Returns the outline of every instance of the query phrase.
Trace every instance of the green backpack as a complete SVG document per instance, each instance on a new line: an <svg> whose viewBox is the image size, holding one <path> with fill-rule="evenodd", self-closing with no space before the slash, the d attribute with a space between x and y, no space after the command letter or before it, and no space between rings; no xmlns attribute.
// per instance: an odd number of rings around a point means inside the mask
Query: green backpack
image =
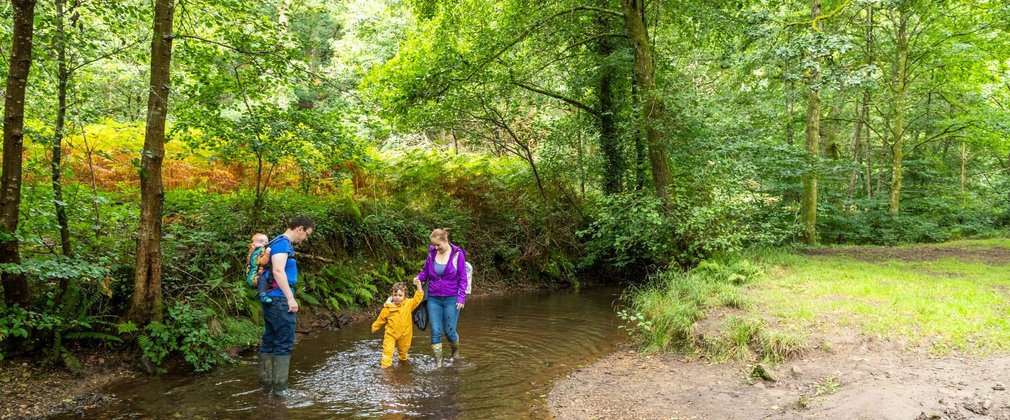
<svg viewBox="0 0 1010 420"><path fill-rule="evenodd" d="M284 235L279 235L265 245L258 247L251 251L247 259L247 277L246 281L248 286L255 289L258 288L258 282L266 277L270 270L271 263L270 254L270 246Z"/></svg>

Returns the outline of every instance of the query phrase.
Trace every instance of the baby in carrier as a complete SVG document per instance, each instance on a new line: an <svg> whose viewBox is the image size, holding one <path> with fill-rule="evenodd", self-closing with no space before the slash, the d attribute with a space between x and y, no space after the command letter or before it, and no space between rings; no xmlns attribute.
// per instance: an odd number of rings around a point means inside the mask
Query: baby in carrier
<svg viewBox="0 0 1010 420"><path fill-rule="evenodd" d="M270 252L268 245L269 239L265 234L257 233L252 236L249 246L249 253L247 257L247 282L249 286L258 288L256 296L258 300L264 303L272 303L272 299L266 295L268 288L268 281L260 281L261 275L266 265L269 260Z"/></svg>

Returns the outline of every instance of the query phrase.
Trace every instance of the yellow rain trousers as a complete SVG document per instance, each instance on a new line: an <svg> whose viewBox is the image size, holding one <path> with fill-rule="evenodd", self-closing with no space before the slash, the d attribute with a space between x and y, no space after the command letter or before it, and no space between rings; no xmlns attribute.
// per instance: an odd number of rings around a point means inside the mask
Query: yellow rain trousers
<svg viewBox="0 0 1010 420"><path fill-rule="evenodd" d="M408 358L408 353L412 340L413 327L412 320L412 311L423 301L423 294L422 290L417 290L412 299L405 299L398 305L390 302L386 302L378 318L372 325L371 329L373 333L385 326L381 364L383 368L391 367L394 350L398 350L400 360L405 362Z"/></svg>

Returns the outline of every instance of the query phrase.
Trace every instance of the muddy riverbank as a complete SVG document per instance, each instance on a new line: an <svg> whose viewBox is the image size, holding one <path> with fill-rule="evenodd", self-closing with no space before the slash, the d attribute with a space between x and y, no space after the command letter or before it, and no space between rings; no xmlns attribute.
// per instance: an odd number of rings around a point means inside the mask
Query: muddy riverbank
<svg viewBox="0 0 1010 420"><path fill-rule="evenodd" d="M548 403L552 415L560 419L755 419L759 418L784 419L842 418L851 419L1010 419L1010 394L1006 372L1010 371L1010 356L983 358L954 357L934 358L927 354L904 351L892 345L864 338L837 344L829 351L817 349L796 360L767 368L775 381L752 378L753 364L714 364L672 355L643 355L629 349L619 351L560 380L551 392Z"/></svg>

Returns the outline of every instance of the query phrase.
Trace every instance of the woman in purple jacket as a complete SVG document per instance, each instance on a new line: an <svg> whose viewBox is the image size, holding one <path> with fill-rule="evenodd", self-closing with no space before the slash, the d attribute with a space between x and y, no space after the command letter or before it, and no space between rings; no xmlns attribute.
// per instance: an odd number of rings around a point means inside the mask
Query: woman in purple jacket
<svg viewBox="0 0 1010 420"><path fill-rule="evenodd" d="M459 355L459 339L456 329L459 312L465 305L467 281L465 250L449 242L449 231L445 229L435 229L430 236L429 254L421 271L415 278L428 284L427 305L429 323L431 327L431 343L437 366L441 366L443 360L441 339L444 332L451 349L451 357L454 361Z"/></svg>

